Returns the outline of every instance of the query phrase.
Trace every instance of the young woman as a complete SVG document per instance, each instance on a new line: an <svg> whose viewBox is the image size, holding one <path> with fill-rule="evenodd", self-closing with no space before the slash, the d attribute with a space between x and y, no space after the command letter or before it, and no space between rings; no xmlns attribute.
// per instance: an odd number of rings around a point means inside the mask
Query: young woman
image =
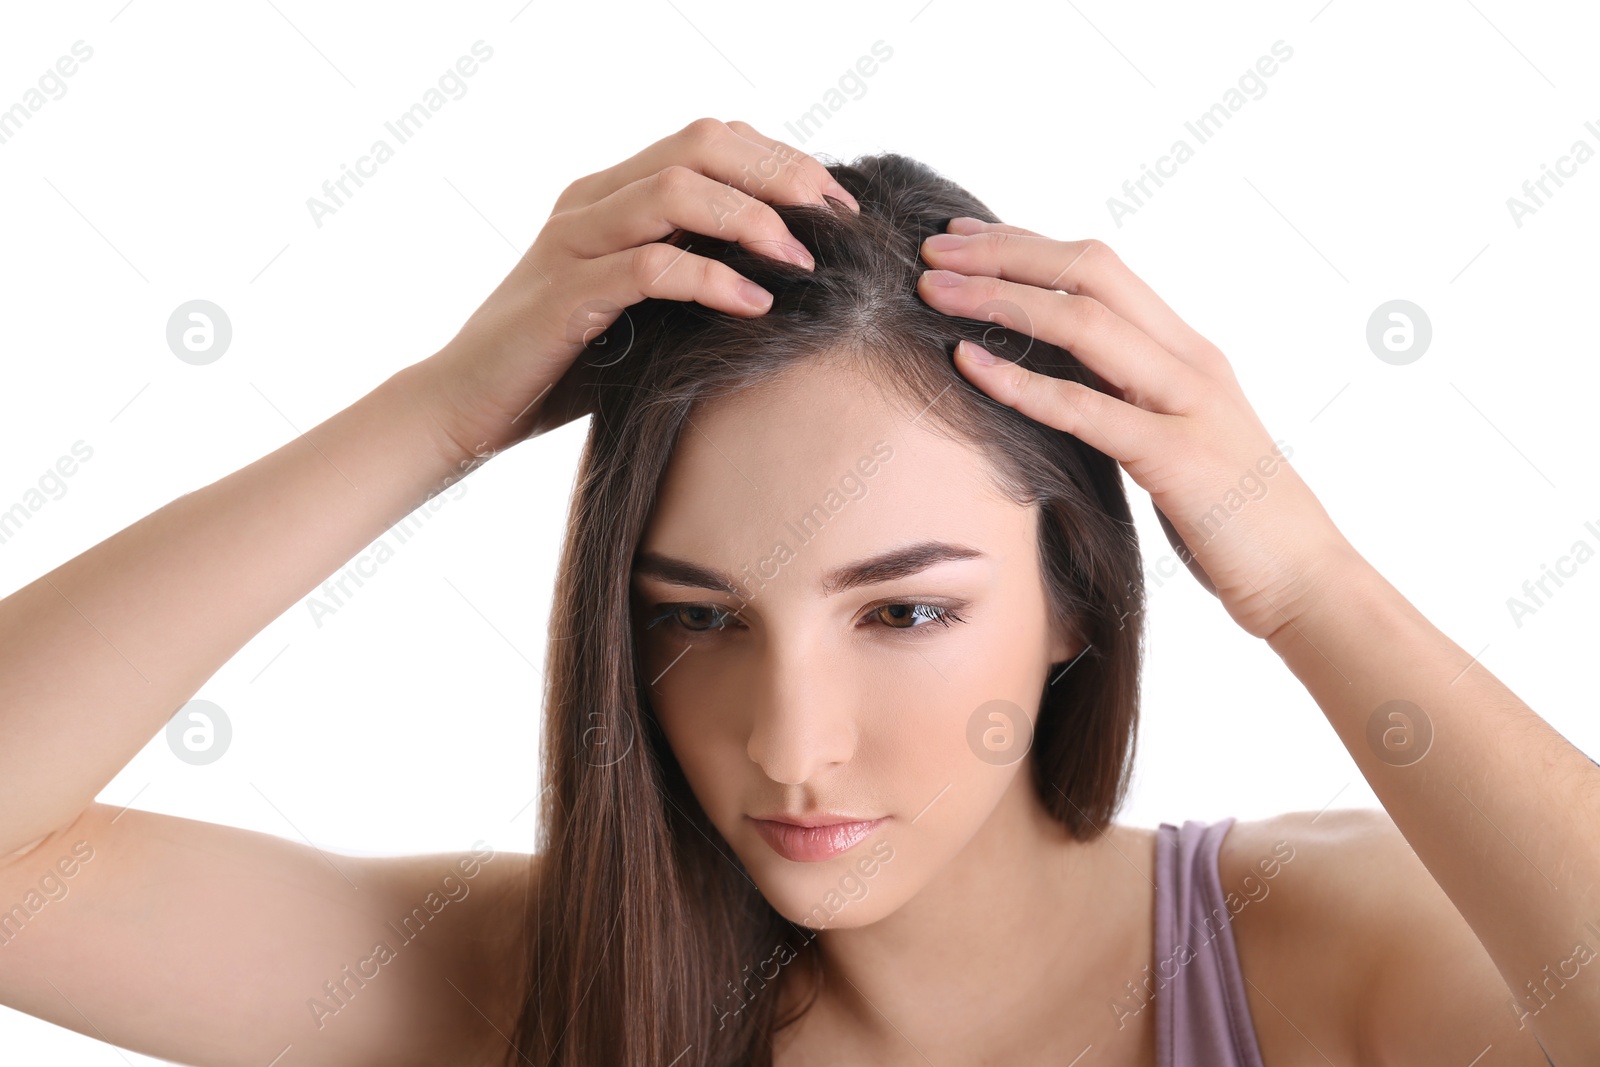
<svg viewBox="0 0 1600 1067"><path fill-rule="evenodd" d="M1225 360L1098 241L1057 241L998 221L976 198L911 160L888 154L828 167L742 123L703 119L565 190L531 249L450 343L284 448L163 508L0 602L0 915L0 1003L131 1049L191 1064L1097 1064L1101 1065L1582 1064L1600 1059L1600 770L1418 613L1341 535L1251 410ZM331 857L285 839L94 803L94 795L249 637L464 468L583 414L593 415L567 528L551 624L539 856ZM1115 823L1135 748L1142 630L1142 567L1120 469L1148 493L1175 548L1236 623L1271 647L1315 698L1386 808L1140 829ZM411 943L391 925L442 890L453 901Z"/></svg>

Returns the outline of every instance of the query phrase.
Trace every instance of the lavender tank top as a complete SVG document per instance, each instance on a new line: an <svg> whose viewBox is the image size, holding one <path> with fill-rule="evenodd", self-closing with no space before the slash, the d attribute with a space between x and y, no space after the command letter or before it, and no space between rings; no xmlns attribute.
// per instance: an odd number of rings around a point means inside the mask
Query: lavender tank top
<svg viewBox="0 0 1600 1067"><path fill-rule="evenodd" d="M1166 822L1159 826L1155 852L1154 1001L1158 1067L1263 1067L1231 927L1231 918L1218 872L1217 859L1222 839L1235 820L1231 816L1211 824L1189 819L1180 828Z"/></svg>

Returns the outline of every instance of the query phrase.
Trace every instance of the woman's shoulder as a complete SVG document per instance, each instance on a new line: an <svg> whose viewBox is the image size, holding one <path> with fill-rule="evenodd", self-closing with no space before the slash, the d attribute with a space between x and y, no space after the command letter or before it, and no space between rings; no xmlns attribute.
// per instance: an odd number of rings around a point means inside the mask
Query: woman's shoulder
<svg viewBox="0 0 1600 1067"><path fill-rule="evenodd" d="M1385 937L1374 917L1401 907L1408 888L1400 853L1412 855L1404 838L1381 808L1289 812L1254 820L1236 820L1217 849L1217 874L1232 917L1231 925L1250 1010L1265 1064L1291 1064L1328 1057L1334 1062L1370 1062L1361 1058L1365 980L1379 963Z"/></svg>
<svg viewBox="0 0 1600 1067"><path fill-rule="evenodd" d="M1269 1065L1356 1062L1381 1065L1416 1061L1468 1063L1492 1044L1504 1063L1544 1064L1543 1054L1508 1009L1511 995L1482 945L1384 809L1296 811L1233 824L1218 849L1218 876L1233 915L1231 926L1263 1060Z"/></svg>
<svg viewBox="0 0 1600 1067"><path fill-rule="evenodd" d="M1233 917L1236 939L1263 944L1300 946L1294 957L1322 957L1318 973L1328 975L1330 986L1355 976L1379 947L1369 935L1375 932L1373 906L1387 899L1386 913L1394 910L1415 893L1417 870L1438 890L1385 810L1355 809L1286 812L1255 820L1235 820L1222 839L1217 852L1217 875ZM1248 963L1258 963L1257 974L1272 961L1285 962L1290 954L1274 951L1272 958L1245 962L1246 977L1254 979Z"/></svg>
<svg viewBox="0 0 1600 1067"><path fill-rule="evenodd" d="M1407 842L1384 809L1353 808L1282 813L1255 820L1234 820L1218 848L1217 869L1224 890L1242 893L1252 899L1269 897L1279 885L1294 886L1297 903L1320 903L1335 909L1353 893L1382 880L1398 855L1414 856ZM1279 911L1279 918L1288 919L1286 908Z"/></svg>

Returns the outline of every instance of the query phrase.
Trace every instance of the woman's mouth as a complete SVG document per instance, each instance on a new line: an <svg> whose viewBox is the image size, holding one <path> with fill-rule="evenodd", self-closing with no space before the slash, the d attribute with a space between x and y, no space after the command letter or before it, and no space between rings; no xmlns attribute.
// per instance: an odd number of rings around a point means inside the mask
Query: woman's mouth
<svg viewBox="0 0 1600 1067"><path fill-rule="evenodd" d="M858 844L888 817L868 821L844 822L812 827L805 827L786 822L751 817L758 831L773 850L786 859L798 862L815 862L828 859L848 851Z"/></svg>

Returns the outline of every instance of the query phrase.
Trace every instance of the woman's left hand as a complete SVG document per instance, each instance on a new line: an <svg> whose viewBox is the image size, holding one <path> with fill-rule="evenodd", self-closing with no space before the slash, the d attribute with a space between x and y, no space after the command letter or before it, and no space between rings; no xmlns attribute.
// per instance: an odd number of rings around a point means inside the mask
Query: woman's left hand
<svg viewBox="0 0 1600 1067"><path fill-rule="evenodd" d="M1038 373L1004 357L991 366L967 357L966 341L957 347L956 365L985 394L1114 458L1148 491L1174 548L1240 626L1255 637L1269 638L1317 603L1360 558L1260 422L1222 352L1184 322L1100 240L1058 241L1015 226L958 218L945 233L925 240L922 257L935 268L920 279L917 291L932 307L952 315L989 321L1068 350L1108 387L1108 392Z"/></svg>

